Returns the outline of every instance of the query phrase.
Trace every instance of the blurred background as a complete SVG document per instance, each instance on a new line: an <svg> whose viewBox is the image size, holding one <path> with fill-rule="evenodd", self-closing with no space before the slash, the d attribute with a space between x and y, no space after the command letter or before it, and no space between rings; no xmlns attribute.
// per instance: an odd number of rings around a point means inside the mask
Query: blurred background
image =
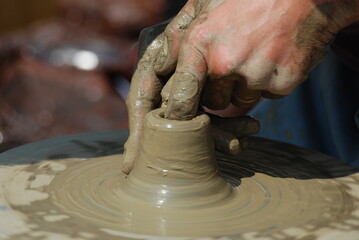
<svg viewBox="0 0 359 240"><path fill-rule="evenodd" d="M0 152L27 143L57 136L99 130L128 128L127 114L125 100L137 56L136 43L141 29L165 20L174 15L186 1L155 0L0 0Z"/></svg>
<svg viewBox="0 0 359 240"><path fill-rule="evenodd" d="M57 7L54 0L33 0L29 1L25 0L0 0L0 36L2 36L15 31L23 29L31 25L31 23L35 22L39 20L46 20L54 18L57 14Z"/></svg>

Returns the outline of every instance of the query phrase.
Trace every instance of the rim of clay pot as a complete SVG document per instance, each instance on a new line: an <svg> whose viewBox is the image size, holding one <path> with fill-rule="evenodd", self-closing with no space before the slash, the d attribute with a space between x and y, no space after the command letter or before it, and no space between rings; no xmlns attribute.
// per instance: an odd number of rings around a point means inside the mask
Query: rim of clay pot
<svg viewBox="0 0 359 240"><path fill-rule="evenodd" d="M194 130L199 129L206 125L209 125L210 119L206 114L202 114L197 116L192 119L188 120L173 120L164 118L164 109L157 109L150 112L146 115L146 124L151 127L152 126L161 129L170 129L174 131L183 131Z"/></svg>

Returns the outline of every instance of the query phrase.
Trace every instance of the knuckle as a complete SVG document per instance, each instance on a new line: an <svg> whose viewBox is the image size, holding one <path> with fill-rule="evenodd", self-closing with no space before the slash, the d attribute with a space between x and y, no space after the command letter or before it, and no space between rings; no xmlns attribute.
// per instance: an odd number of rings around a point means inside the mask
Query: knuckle
<svg viewBox="0 0 359 240"><path fill-rule="evenodd" d="M274 67L272 63L270 62L265 61L261 58L255 58L247 60L245 63L243 63L239 72L242 77L246 80L247 86L249 89L254 90L266 90L269 86L272 76L272 71Z"/></svg>
<svg viewBox="0 0 359 240"><path fill-rule="evenodd" d="M182 30L186 30L190 25L194 18L194 9L183 9L180 13L180 18L178 20L177 25L177 29Z"/></svg>
<svg viewBox="0 0 359 240"><path fill-rule="evenodd" d="M301 77L294 76L290 77L282 77L278 76L280 77L274 77L271 81L269 86L267 90L271 93L281 95L287 95L291 93L300 82Z"/></svg>
<svg viewBox="0 0 359 240"><path fill-rule="evenodd" d="M188 34L188 40L189 42L194 44L203 43L208 39L209 33L207 28L200 26L196 26L191 29L191 30Z"/></svg>
<svg viewBox="0 0 359 240"><path fill-rule="evenodd" d="M224 51L220 52L222 53L217 53L211 54L210 58L208 61L209 69L211 76L215 78L220 78L224 76L226 76L232 73L233 73L236 68L236 59L235 55L231 53L227 53Z"/></svg>

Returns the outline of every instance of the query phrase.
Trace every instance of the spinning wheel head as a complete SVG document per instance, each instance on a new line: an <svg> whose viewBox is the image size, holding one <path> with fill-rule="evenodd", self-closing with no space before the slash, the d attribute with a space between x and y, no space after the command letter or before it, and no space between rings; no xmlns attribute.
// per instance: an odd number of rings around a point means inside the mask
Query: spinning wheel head
<svg viewBox="0 0 359 240"><path fill-rule="evenodd" d="M179 175L174 171L166 176L164 170L175 169L175 165L153 169L151 161L145 158L136 166L132 175L126 176L120 170L124 142L128 135L128 131L106 131L61 137L26 145L0 154L0 239L183 239L183 237L225 239L321 239L329 239L333 236L355 240L359 234L359 176L357 170L332 158L316 152L287 144L258 138L250 138L251 146L237 157L233 157L217 153L214 159L207 155L208 167L197 177ZM201 128L208 126L204 117ZM191 173L199 173L194 169L186 169ZM163 146L172 144L167 139ZM147 140L151 141L152 136L147 135ZM162 181L157 186L153 181ZM189 162L200 158L189 158ZM196 144L209 144L203 141Z"/></svg>

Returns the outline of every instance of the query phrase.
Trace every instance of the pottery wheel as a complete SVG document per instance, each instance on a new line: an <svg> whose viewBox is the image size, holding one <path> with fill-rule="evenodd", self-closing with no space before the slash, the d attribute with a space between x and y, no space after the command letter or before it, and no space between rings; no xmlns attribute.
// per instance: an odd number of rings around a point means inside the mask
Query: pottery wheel
<svg viewBox="0 0 359 240"><path fill-rule="evenodd" d="M162 208L160 200L154 205L140 199L128 201L122 197L118 187L127 178L120 170L124 143L128 135L128 131L105 131L60 137L22 146L0 154L0 239L77 239L240 239L359 239L359 176L356 169L320 153L283 143L257 138L250 138L251 146L236 158L216 153L220 174L233 188L234 194L222 204L173 212ZM200 197L197 204L202 204Z"/></svg>

